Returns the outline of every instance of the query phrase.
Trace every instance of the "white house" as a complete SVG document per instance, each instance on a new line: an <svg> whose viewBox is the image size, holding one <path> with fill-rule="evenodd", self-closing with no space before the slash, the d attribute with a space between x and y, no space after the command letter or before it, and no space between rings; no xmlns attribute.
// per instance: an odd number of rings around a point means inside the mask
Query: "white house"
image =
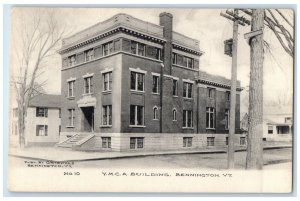
<svg viewBox="0 0 300 201"><path fill-rule="evenodd" d="M263 136L263 140L268 141L291 141L292 139L293 127L293 114L292 107L280 107L282 108L276 107L269 107L264 109L264 113Z"/></svg>
<svg viewBox="0 0 300 201"><path fill-rule="evenodd" d="M52 145L56 144L59 140L61 120L60 103L60 95L41 94L41 95L36 96L30 100L29 106L27 111L27 115L25 119L25 146L42 145ZM13 112L11 135L10 139L15 145L18 141L18 135L17 112L17 108L13 108Z"/></svg>

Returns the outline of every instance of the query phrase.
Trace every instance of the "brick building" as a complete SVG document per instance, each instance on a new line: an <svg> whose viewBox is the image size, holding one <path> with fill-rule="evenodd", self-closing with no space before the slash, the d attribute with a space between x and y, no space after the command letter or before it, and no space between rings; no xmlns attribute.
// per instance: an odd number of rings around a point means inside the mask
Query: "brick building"
<svg viewBox="0 0 300 201"><path fill-rule="evenodd" d="M228 131L230 80L217 76L213 76L199 70L199 60L202 52L198 41L173 31L173 16L168 13L160 13L158 25L143 21L126 14L118 14L63 40L63 45L59 52L62 57L62 122L61 142L57 146L72 147L76 149L91 150L133 150L138 149L145 150L187 148L193 148L226 144L226 139ZM240 85L238 82L237 95L236 127L238 132L239 122Z"/></svg>

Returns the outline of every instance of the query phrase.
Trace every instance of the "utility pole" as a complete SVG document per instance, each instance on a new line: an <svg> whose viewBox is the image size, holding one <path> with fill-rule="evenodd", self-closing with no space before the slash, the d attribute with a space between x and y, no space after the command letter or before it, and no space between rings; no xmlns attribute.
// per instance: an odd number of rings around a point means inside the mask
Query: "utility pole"
<svg viewBox="0 0 300 201"><path fill-rule="evenodd" d="M249 119L248 140L248 144L246 162L246 169L262 169L263 165L263 147L262 143L263 127L263 62L264 58L263 43L264 14L264 9L253 9L252 14L252 20L251 33L245 34L245 38L249 41L250 49L250 73L249 112Z"/></svg>
<svg viewBox="0 0 300 201"><path fill-rule="evenodd" d="M243 26L247 25L246 24L250 25L250 22L243 17L239 17L238 14L238 9L234 9L234 12L226 11L226 14L221 13L221 17L222 16L233 21L233 36L231 46L232 44L231 49L230 51L226 53L225 49L225 53L232 57L231 79L230 101L230 111L229 115L230 119L229 121L230 125L229 127L228 146L228 153L227 168L229 169L233 169L234 167L234 155L235 149L234 145L235 125L236 102L236 92L237 70L237 55L238 33L238 26L239 24Z"/></svg>

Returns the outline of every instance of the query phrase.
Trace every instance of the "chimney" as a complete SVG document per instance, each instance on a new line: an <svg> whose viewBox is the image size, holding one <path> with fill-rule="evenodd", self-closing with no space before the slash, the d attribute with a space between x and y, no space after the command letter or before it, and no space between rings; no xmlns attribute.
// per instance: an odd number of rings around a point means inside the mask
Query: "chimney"
<svg viewBox="0 0 300 201"><path fill-rule="evenodd" d="M163 26L163 35L166 40L166 42L164 46L163 56L164 68L164 74L172 75L172 40L173 22L173 18L172 14L165 12L164 12L159 15L160 19L160 26Z"/></svg>

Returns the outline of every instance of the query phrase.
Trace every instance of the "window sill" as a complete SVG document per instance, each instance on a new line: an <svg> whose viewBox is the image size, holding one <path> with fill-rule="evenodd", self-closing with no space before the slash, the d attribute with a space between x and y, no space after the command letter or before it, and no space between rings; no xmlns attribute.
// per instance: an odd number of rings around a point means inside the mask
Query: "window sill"
<svg viewBox="0 0 300 201"><path fill-rule="evenodd" d="M71 97L67 97L67 99L72 100L76 99L75 98L74 96L69 96Z"/></svg>
<svg viewBox="0 0 300 201"><path fill-rule="evenodd" d="M131 93L140 94L144 94L145 92L145 91L131 90L130 89Z"/></svg>
<svg viewBox="0 0 300 201"><path fill-rule="evenodd" d="M66 128L75 128L75 126L66 126Z"/></svg>
<svg viewBox="0 0 300 201"><path fill-rule="evenodd" d="M111 125L101 125L98 127L103 128L111 128L113 126Z"/></svg>
<svg viewBox="0 0 300 201"><path fill-rule="evenodd" d="M86 93L82 94L82 96L90 96L94 94L92 93Z"/></svg>
<svg viewBox="0 0 300 201"><path fill-rule="evenodd" d="M182 127L182 129L194 129L194 127Z"/></svg>
<svg viewBox="0 0 300 201"><path fill-rule="evenodd" d="M160 93L156 93L152 92L152 95L160 95Z"/></svg>
<svg viewBox="0 0 300 201"><path fill-rule="evenodd" d="M153 119L154 121L158 121L160 119Z"/></svg>
<svg viewBox="0 0 300 201"><path fill-rule="evenodd" d="M183 97L183 99L189 101L193 100L193 98Z"/></svg>
<svg viewBox="0 0 300 201"><path fill-rule="evenodd" d="M173 98L178 98L178 95L173 95Z"/></svg>
<svg viewBox="0 0 300 201"><path fill-rule="evenodd" d="M172 120L173 122L177 122L177 120Z"/></svg>
<svg viewBox="0 0 300 201"><path fill-rule="evenodd" d="M206 130L215 130L215 128L206 128Z"/></svg>
<svg viewBox="0 0 300 201"><path fill-rule="evenodd" d="M111 94L112 92L112 90L108 90L106 91L102 91L103 94Z"/></svg>
<svg viewBox="0 0 300 201"><path fill-rule="evenodd" d="M134 128L145 128L147 126L141 125L129 125L129 127Z"/></svg>

